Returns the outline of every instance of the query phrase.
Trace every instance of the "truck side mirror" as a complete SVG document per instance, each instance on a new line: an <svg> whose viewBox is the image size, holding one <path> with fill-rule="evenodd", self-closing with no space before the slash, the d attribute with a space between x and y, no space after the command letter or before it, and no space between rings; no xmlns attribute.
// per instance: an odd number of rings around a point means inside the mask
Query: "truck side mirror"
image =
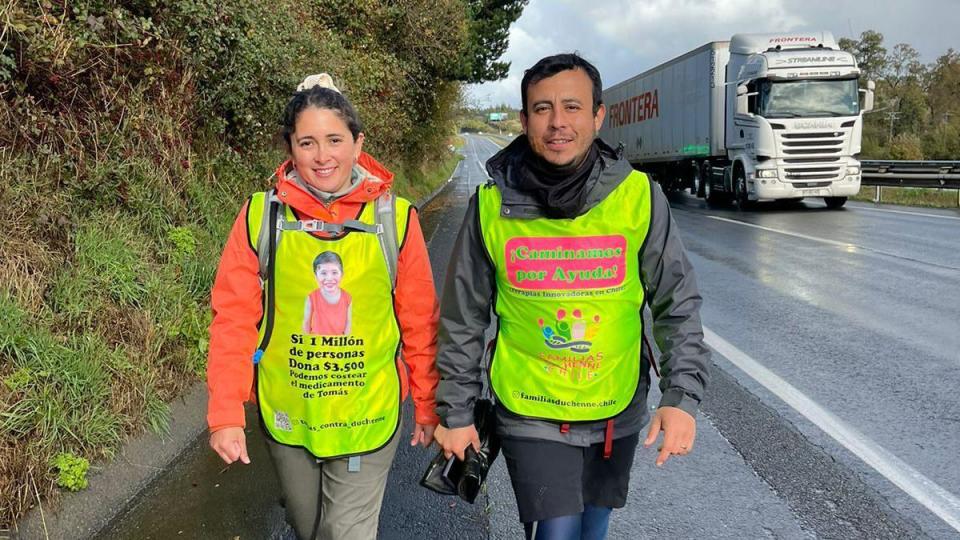
<svg viewBox="0 0 960 540"><path fill-rule="evenodd" d="M753 115L755 111L751 110L749 97L750 98L758 95L758 92L750 92L747 85L742 84L737 86L736 114Z"/></svg>
<svg viewBox="0 0 960 540"><path fill-rule="evenodd" d="M737 86L736 102L735 111L738 114L749 114L749 107L747 93L748 95L748 90L747 85L741 84Z"/></svg>
<svg viewBox="0 0 960 540"><path fill-rule="evenodd" d="M864 113L871 111L874 107L875 92L875 82L871 80L872 81L867 81L867 90L860 89L860 92L864 94L864 101L861 112Z"/></svg>

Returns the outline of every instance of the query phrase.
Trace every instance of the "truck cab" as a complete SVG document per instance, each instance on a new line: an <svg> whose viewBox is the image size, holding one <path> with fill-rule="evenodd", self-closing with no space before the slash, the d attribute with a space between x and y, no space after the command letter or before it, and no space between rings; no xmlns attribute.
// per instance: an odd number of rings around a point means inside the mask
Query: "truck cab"
<svg viewBox="0 0 960 540"><path fill-rule="evenodd" d="M742 207L759 200L796 199L822 196L830 208L843 206L848 197L859 192L861 173L856 155L861 151L862 115L873 107L873 82L869 82L866 89L859 88L860 71L853 56L840 49L829 32L803 34L736 34L730 40L725 89L725 117L724 136L728 162L713 172L723 171L722 183L712 180Z"/></svg>

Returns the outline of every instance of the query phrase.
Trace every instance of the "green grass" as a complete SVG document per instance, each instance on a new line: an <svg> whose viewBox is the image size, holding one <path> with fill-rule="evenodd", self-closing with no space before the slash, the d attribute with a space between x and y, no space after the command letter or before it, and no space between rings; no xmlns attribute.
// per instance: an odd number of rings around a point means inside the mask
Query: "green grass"
<svg viewBox="0 0 960 540"><path fill-rule="evenodd" d="M74 335L65 339L51 331L49 314L40 321L18 305L10 295L1 295L0 300L0 335L4 336L0 344L0 356L6 360L4 383L0 393L0 438L22 442L18 449L43 464L55 453L66 451L80 455L108 455L122 441L124 422L121 412L110 405L116 388L115 372L128 362L120 349L111 349L100 337L90 333Z"/></svg>
<svg viewBox="0 0 960 540"><path fill-rule="evenodd" d="M128 437L147 429L162 434L169 425L169 401L204 375L208 339L209 293L224 240L246 196L262 188L280 158L273 148L251 153L244 159L222 146L208 157L195 156L192 169L177 171L177 176L151 162L109 157L89 169L89 176L65 186L63 197L50 196L42 186L52 185L50 168L25 165L23 156L0 155L0 169L16 167L22 172L20 186L0 194L10 211L2 224L7 234L0 238L0 250L9 255L0 260L0 529L8 527L35 501L34 487L43 500L54 493L58 484L69 489L82 489L86 477L78 463L111 457ZM71 456L66 477L55 459L59 455Z"/></svg>
<svg viewBox="0 0 960 540"><path fill-rule="evenodd" d="M445 151L441 157L423 167L405 167L396 172L396 177L394 181L394 189L401 195L414 202L425 197L450 178L462 156L456 153Z"/></svg>
<svg viewBox="0 0 960 540"><path fill-rule="evenodd" d="M513 139L505 135L491 134L484 134L488 139L498 146L502 148L506 146Z"/></svg>
<svg viewBox="0 0 960 540"><path fill-rule="evenodd" d="M916 188L882 187L881 202L885 204L891 204L909 206L943 208L958 208L958 195L957 190L944 190ZM858 194L850 199L859 201L874 202L876 194L876 186L863 186Z"/></svg>

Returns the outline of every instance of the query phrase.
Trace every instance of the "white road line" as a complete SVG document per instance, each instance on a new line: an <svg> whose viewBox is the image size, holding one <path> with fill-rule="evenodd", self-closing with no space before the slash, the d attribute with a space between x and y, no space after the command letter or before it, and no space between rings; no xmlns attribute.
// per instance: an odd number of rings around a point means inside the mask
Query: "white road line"
<svg viewBox="0 0 960 540"><path fill-rule="evenodd" d="M797 389L712 331L704 327L705 342L740 369L794 409L835 440L953 528L960 532L960 498L949 492L809 398Z"/></svg>
<svg viewBox="0 0 960 540"><path fill-rule="evenodd" d="M848 209L860 210L864 210L868 211L901 214L912 216L918 216L935 218L953 220L960 220L960 217L925 213L919 212L904 211L887 209L873 208L858 206L849 206Z"/></svg>
<svg viewBox="0 0 960 540"><path fill-rule="evenodd" d="M781 234L843 248L849 252L862 251L908 261L923 265L955 271L960 270L960 268L921 260L886 251L855 244L806 235L789 231L767 227L746 222L712 215L703 215L707 218Z"/></svg>
<svg viewBox="0 0 960 540"><path fill-rule="evenodd" d="M710 215L706 215L705 217L712 219L735 224L759 229L813 241L845 248L855 248L866 249L854 244L805 235L800 233L796 233L779 229L772 228L737 220Z"/></svg>

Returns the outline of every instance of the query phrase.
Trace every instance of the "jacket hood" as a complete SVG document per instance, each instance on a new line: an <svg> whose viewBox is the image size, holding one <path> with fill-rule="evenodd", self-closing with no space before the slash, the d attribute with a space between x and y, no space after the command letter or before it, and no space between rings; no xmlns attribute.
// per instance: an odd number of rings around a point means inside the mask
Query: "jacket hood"
<svg viewBox="0 0 960 540"><path fill-rule="evenodd" d="M538 200L533 194L520 189L515 174L518 162L529 149L529 143L526 135L520 135L486 162L486 169L492 183L499 187L502 197L502 205L501 212L504 217L535 218L544 216L543 210ZM596 141L600 150L600 155L587 181L587 196L581 215L585 213L605 199L633 170L629 163L620 156L620 151L615 149L598 137ZM510 212L503 212L509 208Z"/></svg>
<svg viewBox="0 0 960 540"><path fill-rule="evenodd" d="M276 188L277 196L282 202L315 219L336 222L341 221L344 213L341 209L348 206L360 206L364 203L374 200L390 189L395 175L369 154L362 152L354 169L361 177L355 188L345 195L327 202L323 202L295 181L288 177L288 173L293 169L292 161L288 160L281 164L274 175L277 179Z"/></svg>

